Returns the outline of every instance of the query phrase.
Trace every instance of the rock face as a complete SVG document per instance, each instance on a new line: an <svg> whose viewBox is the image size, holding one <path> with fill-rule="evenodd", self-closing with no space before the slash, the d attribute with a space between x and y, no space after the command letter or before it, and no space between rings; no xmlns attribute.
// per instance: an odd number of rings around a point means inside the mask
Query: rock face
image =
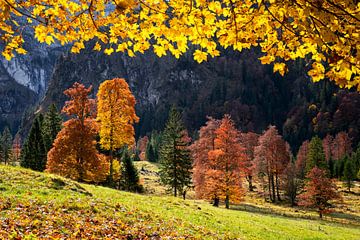
<svg viewBox="0 0 360 240"><path fill-rule="evenodd" d="M157 58L153 53L148 53L131 58L123 54L115 54L108 56L98 52L91 51L91 45L79 55L68 54L60 57L57 63L47 92L40 106L43 111L54 101L60 108L66 100L66 96L62 92L76 81L89 85L93 84L95 98L96 90L102 81L116 77L122 77L127 80L137 100L137 113L140 117L140 122L137 126L137 135L143 135L154 129L161 129L166 121L168 108L173 104L177 105L183 112L185 123L190 130L195 130L205 123L207 114L219 118L226 113L230 113L238 126L244 130L261 131L271 123L282 125L286 118L287 113L295 95L302 96L301 89L293 88L294 84L299 84L309 81L304 76L299 77L299 71L294 71L284 79L272 74L272 67L261 65L257 59L259 55L253 51L247 51L243 53L225 52L224 56L213 59L206 63L198 64L194 62L190 53L177 60L172 57Z"/></svg>
<svg viewBox="0 0 360 240"><path fill-rule="evenodd" d="M2 77L0 91L0 130L7 125L11 126L13 132L17 131L24 112L30 107L35 107L35 103L41 99L44 95L54 70L54 66L60 55L66 51L67 47L62 47L58 45L53 45L49 46L45 44L41 44L34 39L30 29L25 29L23 35L25 40L24 47L29 53L25 55L17 55L9 62L0 55L0 74ZM2 49L1 43L0 45L0 49Z"/></svg>
<svg viewBox="0 0 360 240"><path fill-rule="evenodd" d="M1 132L5 126L9 126L14 134L17 130L17 129L21 122L22 117L26 110L30 110L29 108L33 106L36 103L37 97L35 93L26 87L18 83L11 77L7 74L5 69L0 64L0 128Z"/></svg>
<svg viewBox="0 0 360 240"><path fill-rule="evenodd" d="M32 37L31 30L27 29L23 33L25 41L24 47L29 53L25 55L17 55L10 61L5 60L2 56L0 59L0 65L2 65L2 72L6 72L10 76L17 82L35 92L39 99L44 96L48 83L51 77L53 72L54 66L60 54L62 54L68 47L62 47L56 44L49 46L45 44L41 44Z"/></svg>

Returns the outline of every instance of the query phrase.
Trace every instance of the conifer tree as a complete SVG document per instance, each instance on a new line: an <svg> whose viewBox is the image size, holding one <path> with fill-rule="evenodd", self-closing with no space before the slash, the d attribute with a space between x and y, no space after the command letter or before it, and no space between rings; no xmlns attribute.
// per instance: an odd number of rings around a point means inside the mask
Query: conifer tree
<svg viewBox="0 0 360 240"><path fill-rule="evenodd" d="M155 153L154 154L154 149L151 142L148 142L147 146L146 147L146 160L150 162L156 162Z"/></svg>
<svg viewBox="0 0 360 240"><path fill-rule="evenodd" d="M307 173L316 166L316 167L324 169L327 169L327 165L326 163L325 156L321 139L319 137L315 136L311 140L309 144L309 148L306 160L306 173Z"/></svg>
<svg viewBox="0 0 360 240"><path fill-rule="evenodd" d="M120 184L120 189L127 191L134 192L141 192L143 191L143 187L140 183L139 175L137 170L133 163L133 161L130 156L128 152L129 151L124 151L122 159L121 170Z"/></svg>
<svg viewBox="0 0 360 240"><path fill-rule="evenodd" d="M353 152L351 156L352 161L354 165L354 169L356 173L360 172L360 142L356 150L356 151ZM356 178L360 179L360 177L356 176Z"/></svg>
<svg viewBox="0 0 360 240"><path fill-rule="evenodd" d="M186 188L191 185L191 174L192 164L190 156L190 152L188 148L188 142L186 129L183 125L181 118L181 114L173 106L169 113L169 118L166 125L162 138L162 142L160 150L160 162L161 166L160 171L161 182L168 187L169 190L172 191L175 197L181 192L185 198Z"/></svg>
<svg viewBox="0 0 360 240"><path fill-rule="evenodd" d="M5 127L1 136L0 135L1 141L1 147L0 145L1 151L1 158L4 163L7 164L9 163L11 155L11 151L12 137L10 130L8 127Z"/></svg>
<svg viewBox="0 0 360 240"><path fill-rule="evenodd" d="M350 192L352 185L353 187L353 182L352 182L355 178L356 177L356 173L355 170L354 165L350 158L347 158L347 159L344 165L344 169L343 174L345 182L345 186L347 187L349 192Z"/></svg>
<svg viewBox="0 0 360 240"><path fill-rule="evenodd" d="M42 131L43 119L43 115L39 114L34 120L29 134L27 139L26 139L25 143L21 152L21 166L24 167L39 171L44 171L46 166L46 149L43 135Z"/></svg>
<svg viewBox="0 0 360 240"><path fill-rule="evenodd" d="M57 109L55 104L51 104L44 118L43 131L44 139L47 151L51 149L53 143L58 133L61 129L62 123L62 118L60 114Z"/></svg>

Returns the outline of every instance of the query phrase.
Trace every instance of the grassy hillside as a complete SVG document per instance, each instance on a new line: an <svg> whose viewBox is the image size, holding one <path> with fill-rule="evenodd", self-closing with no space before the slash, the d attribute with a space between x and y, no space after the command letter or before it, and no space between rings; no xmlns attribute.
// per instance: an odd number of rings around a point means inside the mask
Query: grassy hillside
<svg viewBox="0 0 360 240"><path fill-rule="evenodd" d="M216 208L205 202L190 200L183 201L176 198L133 194L96 186L81 184L52 175L39 173L15 167L0 166L0 239L61 239L65 238L76 239L111 239L158 238L217 239L342 239L360 239L360 227L352 225L343 225L326 221L310 220L292 217L284 217L275 215Z"/></svg>

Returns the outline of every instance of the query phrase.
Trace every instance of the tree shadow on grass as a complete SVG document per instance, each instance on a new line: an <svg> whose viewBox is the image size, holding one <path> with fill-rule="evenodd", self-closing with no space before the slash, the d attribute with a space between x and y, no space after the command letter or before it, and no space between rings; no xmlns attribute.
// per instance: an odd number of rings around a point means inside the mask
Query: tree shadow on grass
<svg viewBox="0 0 360 240"><path fill-rule="evenodd" d="M242 203L237 205L232 205L231 209L234 210L254 213L266 215L272 215L290 218L304 219L313 220L320 220L318 216L310 215L310 212L298 208L294 208L294 212L290 212L280 211L272 208L260 206L256 206L251 204ZM343 224L349 225L350 224L356 226L360 226L360 217L356 215L348 213L338 212L334 212L326 215L322 220L324 221Z"/></svg>

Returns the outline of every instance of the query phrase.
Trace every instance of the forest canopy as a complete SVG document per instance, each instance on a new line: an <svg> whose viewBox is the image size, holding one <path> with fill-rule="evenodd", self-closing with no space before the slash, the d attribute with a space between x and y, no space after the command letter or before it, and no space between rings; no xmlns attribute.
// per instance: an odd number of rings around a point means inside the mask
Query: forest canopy
<svg viewBox="0 0 360 240"><path fill-rule="evenodd" d="M5 46L2 50L2 55L9 60L16 54L25 54L27 50L22 47L24 40L22 34L25 28L33 28L35 37L39 42L67 44L72 44L71 52L78 53L85 47L85 43L91 40L95 41L94 51L103 51L109 55L115 52L126 52L130 56L151 49L160 57L169 53L178 58L187 51L191 43L195 48L193 58L200 63L211 57L219 56L222 49L230 47L239 51L253 47L259 47L264 54L260 59L263 64L273 64L273 70L283 75L288 71L287 65L290 60L304 59L308 70L308 74L314 82L327 78L335 81L337 85L348 88L355 87L360 91L360 46L359 42L360 2L351 0L228 0L126 0L71 0L33 0L29 1L7 0L0 0L0 37Z"/></svg>

